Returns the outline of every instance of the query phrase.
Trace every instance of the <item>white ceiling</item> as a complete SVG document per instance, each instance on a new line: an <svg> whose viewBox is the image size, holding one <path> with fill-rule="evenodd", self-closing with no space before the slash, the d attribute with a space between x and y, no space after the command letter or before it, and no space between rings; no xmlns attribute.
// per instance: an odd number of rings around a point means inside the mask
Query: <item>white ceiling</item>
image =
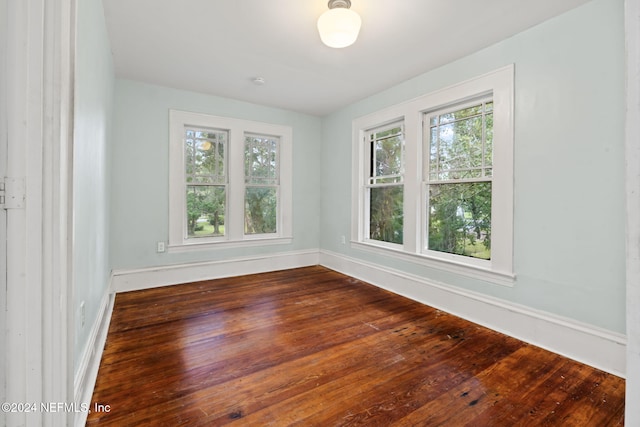
<svg viewBox="0 0 640 427"><path fill-rule="evenodd" d="M589 0L352 0L352 8L362 16L362 28L356 44L343 49L332 49L321 44L316 27L317 17L327 9L327 0L103 0L116 73L119 77L225 97L322 116L389 87L483 48L584 3ZM259 87L251 81L260 75L267 83Z"/></svg>

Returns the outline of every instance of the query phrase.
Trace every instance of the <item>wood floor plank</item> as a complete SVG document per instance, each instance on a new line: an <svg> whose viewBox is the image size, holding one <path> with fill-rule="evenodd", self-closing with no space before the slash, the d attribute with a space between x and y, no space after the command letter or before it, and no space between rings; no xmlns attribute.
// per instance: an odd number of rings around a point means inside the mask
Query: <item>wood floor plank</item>
<svg viewBox="0 0 640 427"><path fill-rule="evenodd" d="M560 357L553 354L545 352L540 353L529 346L524 345L513 353L492 364L468 380L451 389L448 393L448 401L431 401L412 413L398 425L414 425L422 421L428 425L464 425L469 420L479 420L481 413L485 419L486 425L499 425L496 419L491 416L491 408L495 406L509 394L511 390L519 390L523 393L542 376L546 376ZM516 424L519 417L515 417L512 410L506 414L509 419L503 421L505 425ZM535 361L530 360L535 356Z"/></svg>
<svg viewBox="0 0 640 427"><path fill-rule="evenodd" d="M624 380L586 366L319 266L118 294L92 402L110 405L111 411L90 413L86 425L125 426L215 426L229 425L252 426L347 426L356 425L379 426L505 426L520 425L597 426L622 425L624 421Z"/></svg>

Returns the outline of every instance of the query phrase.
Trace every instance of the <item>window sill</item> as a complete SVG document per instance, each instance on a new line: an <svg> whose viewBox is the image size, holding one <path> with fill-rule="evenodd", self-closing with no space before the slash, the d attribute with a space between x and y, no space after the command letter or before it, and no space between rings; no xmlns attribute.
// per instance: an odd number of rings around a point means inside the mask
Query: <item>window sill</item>
<svg viewBox="0 0 640 427"><path fill-rule="evenodd" d="M495 271L487 268L462 263L449 260L431 257L423 254L410 253L398 248L362 242L351 241L351 247L368 252L386 256L397 259L445 271L507 287L513 287L515 282L516 277L514 274Z"/></svg>
<svg viewBox="0 0 640 427"><path fill-rule="evenodd" d="M294 241L292 237L262 237L260 238L249 238L242 240L226 240L199 242L179 244L170 244L168 247L168 253L177 253L197 251L222 249L265 246L271 245L290 244Z"/></svg>

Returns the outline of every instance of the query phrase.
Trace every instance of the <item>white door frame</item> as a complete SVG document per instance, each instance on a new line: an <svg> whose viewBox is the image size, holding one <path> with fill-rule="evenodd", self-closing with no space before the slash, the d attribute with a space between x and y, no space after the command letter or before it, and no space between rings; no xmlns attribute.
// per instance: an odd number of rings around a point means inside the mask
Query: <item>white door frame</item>
<svg viewBox="0 0 640 427"><path fill-rule="evenodd" d="M625 140L626 184L626 280L627 284L626 295L627 331L626 401L625 414L625 424L631 426L640 426L640 369L640 41L640 2L636 0L625 0L626 80L626 135Z"/></svg>
<svg viewBox="0 0 640 427"><path fill-rule="evenodd" d="M7 14L8 6L7 0L0 0L0 77L0 121L0 178L6 177L7 155L7 131L6 120L7 116L6 87L7 82L5 77L7 66L6 56L7 40L7 29L8 18ZM6 311L7 307L6 296L6 269L7 253L6 248L7 242L6 240L7 236L6 211L0 208L0 349L6 349ZM0 402L6 402L6 376L7 360L5 351L0 351ZM6 415L0 410L0 425L6 425Z"/></svg>
<svg viewBox="0 0 640 427"><path fill-rule="evenodd" d="M25 181L24 207L7 210L7 276L6 401L40 403L54 402L73 403L73 335L70 331L73 324L71 301L70 273L71 169L73 86L73 62L75 51L75 0L1 0L7 4L7 23L6 72L3 78L6 85L7 175ZM50 412L40 411L29 413L8 413L6 419L6 426L63 426L73 424L74 411Z"/></svg>

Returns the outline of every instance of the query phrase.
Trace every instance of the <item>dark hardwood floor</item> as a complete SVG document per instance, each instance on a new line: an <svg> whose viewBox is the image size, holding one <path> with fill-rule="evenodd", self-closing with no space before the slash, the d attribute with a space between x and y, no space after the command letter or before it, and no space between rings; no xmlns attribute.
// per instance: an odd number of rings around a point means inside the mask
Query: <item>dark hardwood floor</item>
<svg viewBox="0 0 640 427"><path fill-rule="evenodd" d="M322 267L311 267L118 294L92 402L110 410L90 414L86 425L141 426L210 426L230 424L244 426L360 426L615 426L624 424L624 380Z"/></svg>

